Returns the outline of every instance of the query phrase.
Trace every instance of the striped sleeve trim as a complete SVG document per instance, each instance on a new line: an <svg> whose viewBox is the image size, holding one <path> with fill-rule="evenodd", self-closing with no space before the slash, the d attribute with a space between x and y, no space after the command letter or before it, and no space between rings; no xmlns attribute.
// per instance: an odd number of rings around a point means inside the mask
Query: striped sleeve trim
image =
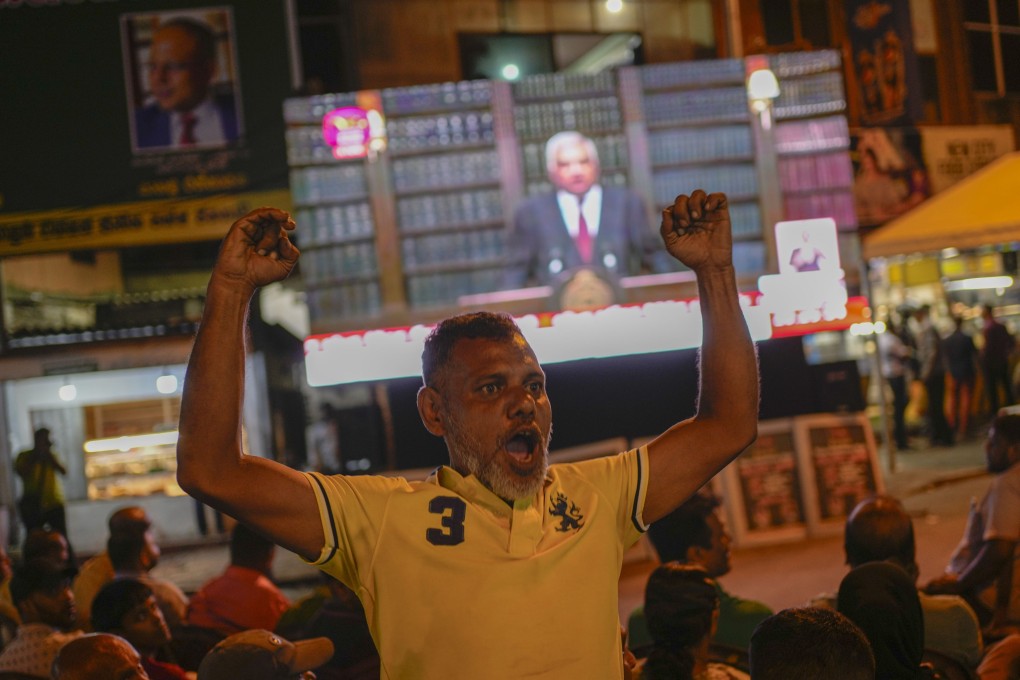
<svg viewBox="0 0 1020 680"><path fill-rule="evenodd" d="M643 510L646 498L648 475L647 446L642 446L637 451L636 461L637 469L637 481L633 504L631 520L637 531L643 534L648 531L648 526L643 521Z"/></svg>
<svg viewBox="0 0 1020 680"><path fill-rule="evenodd" d="M324 532L327 528L331 540L327 541L318 559L310 563L314 565L323 565L332 559L338 551L339 535L329 497L319 476L315 473L306 473L307 477L313 482L312 486L318 499L320 511L320 517L323 524Z"/></svg>

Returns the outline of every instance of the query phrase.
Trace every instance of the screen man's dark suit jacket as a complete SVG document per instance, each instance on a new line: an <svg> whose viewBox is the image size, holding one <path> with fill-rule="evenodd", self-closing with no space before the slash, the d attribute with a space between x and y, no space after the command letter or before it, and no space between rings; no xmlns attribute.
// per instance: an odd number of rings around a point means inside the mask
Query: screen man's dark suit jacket
<svg viewBox="0 0 1020 680"><path fill-rule="evenodd" d="M515 214L514 229L508 240L508 264L503 286L508 289L550 284L558 273L584 264L562 216L555 191L529 198L520 205ZM638 194L624 187L603 186L600 224L593 250L592 266L604 267L618 276L630 276L646 271L665 271L667 267L658 256L661 250L643 201ZM612 255L610 262L615 258L615 266L607 266L607 255ZM559 271L549 271L555 260L560 266L553 265Z"/></svg>
<svg viewBox="0 0 1020 680"><path fill-rule="evenodd" d="M154 103L136 111L135 116L135 125L137 148L170 147L174 145L171 139L171 115ZM234 98L230 96L222 96L214 98L213 102L221 120L226 143L237 141L239 134L239 128Z"/></svg>

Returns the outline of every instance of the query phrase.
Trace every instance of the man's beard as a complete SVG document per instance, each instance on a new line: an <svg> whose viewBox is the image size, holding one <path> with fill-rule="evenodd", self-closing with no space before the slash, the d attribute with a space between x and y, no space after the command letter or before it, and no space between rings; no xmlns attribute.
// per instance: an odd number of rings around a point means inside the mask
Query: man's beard
<svg viewBox="0 0 1020 680"><path fill-rule="evenodd" d="M530 469L526 474L518 474L500 463L501 456L508 455L504 453L505 443L487 456L482 456L482 445L475 437L466 433L457 417L451 416L447 429L446 440L453 466L458 469L465 469L474 476L487 488L501 498L508 501L533 497L543 486L548 466L548 447L551 440L551 429L544 442L540 443L533 455L537 459L532 461Z"/></svg>

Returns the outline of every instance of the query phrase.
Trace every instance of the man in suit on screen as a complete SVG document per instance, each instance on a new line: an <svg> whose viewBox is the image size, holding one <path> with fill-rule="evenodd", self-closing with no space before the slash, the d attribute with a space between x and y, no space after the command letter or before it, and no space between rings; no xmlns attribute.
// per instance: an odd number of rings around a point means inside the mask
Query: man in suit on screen
<svg viewBox="0 0 1020 680"><path fill-rule="evenodd" d="M239 128L235 99L232 94L215 94L212 82L216 72L216 40L212 30L204 23L187 18L178 17L163 22L153 34L146 72L151 101L135 112L136 146L141 149L162 147L184 149L195 147L221 146L238 139Z"/></svg>
<svg viewBox="0 0 1020 680"><path fill-rule="evenodd" d="M601 185L598 152L593 141L578 132L567 131L551 136L546 145L546 163L549 178L556 191L534 196L523 202L515 212L514 229L509 240L509 260L504 282L506 288L553 284L562 273L581 267L601 269L615 276L626 276L665 269L657 263L655 238L644 200L629 188Z"/></svg>

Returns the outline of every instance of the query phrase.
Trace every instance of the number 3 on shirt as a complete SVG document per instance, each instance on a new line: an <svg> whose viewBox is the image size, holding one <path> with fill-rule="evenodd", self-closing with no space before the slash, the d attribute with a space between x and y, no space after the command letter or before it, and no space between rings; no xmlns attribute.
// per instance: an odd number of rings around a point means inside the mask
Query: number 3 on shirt
<svg viewBox="0 0 1020 680"><path fill-rule="evenodd" d="M439 546L451 546L461 544L464 539L464 522L466 514L466 504L462 499L455 497L439 496L432 499L429 504L429 512L441 516L441 524L443 528L430 528L426 530L426 538L431 544Z"/></svg>

